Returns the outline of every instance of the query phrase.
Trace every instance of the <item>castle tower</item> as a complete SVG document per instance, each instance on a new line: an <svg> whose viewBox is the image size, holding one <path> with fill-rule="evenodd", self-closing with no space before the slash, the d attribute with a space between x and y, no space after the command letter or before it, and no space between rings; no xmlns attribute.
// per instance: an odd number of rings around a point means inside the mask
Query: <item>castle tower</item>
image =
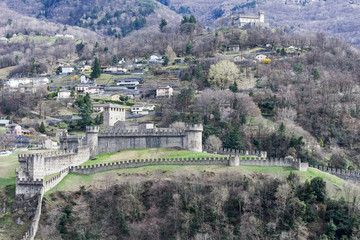
<svg viewBox="0 0 360 240"><path fill-rule="evenodd" d="M27 167L28 177L32 180L40 179L44 178L45 166L45 160L43 155L39 154L33 154L28 157L26 161L27 161Z"/></svg>
<svg viewBox="0 0 360 240"><path fill-rule="evenodd" d="M203 125L201 124L196 124L192 125L188 125L185 131L186 131L186 135L185 148L188 150L196 152L202 152L202 139Z"/></svg>
<svg viewBox="0 0 360 240"><path fill-rule="evenodd" d="M104 108L104 126L107 127L113 127L117 121L125 121L125 109L118 106L119 105L111 104L107 104Z"/></svg>
<svg viewBox="0 0 360 240"><path fill-rule="evenodd" d="M260 23L264 23L265 21L264 13L265 15L264 11L259 11L259 19Z"/></svg>
<svg viewBox="0 0 360 240"><path fill-rule="evenodd" d="M90 157L94 157L94 156L98 155L98 140L99 126L89 126L91 127L86 127L86 135L87 145L89 146L90 152Z"/></svg>

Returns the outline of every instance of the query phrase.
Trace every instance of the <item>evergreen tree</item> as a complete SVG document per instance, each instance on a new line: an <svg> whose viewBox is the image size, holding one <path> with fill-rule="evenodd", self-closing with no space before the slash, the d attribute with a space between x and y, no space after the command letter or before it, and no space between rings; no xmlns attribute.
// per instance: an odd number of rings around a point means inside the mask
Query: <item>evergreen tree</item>
<svg viewBox="0 0 360 240"><path fill-rule="evenodd" d="M39 128L39 132L42 133L46 133L46 129L44 123L45 122L42 122Z"/></svg>
<svg viewBox="0 0 360 240"><path fill-rule="evenodd" d="M312 75L315 81L316 80L317 80L321 78L321 75L319 69L316 67L314 67L312 71Z"/></svg>
<svg viewBox="0 0 360 240"><path fill-rule="evenodd" d="M225 140L224 147L226 148L233 149L237 149L244 150L243 142L242 141L242 137L239 131L239 127L235 126L230 132L228 136Z"/></svg>
<svg viewBox="0 0 360 240"><path fill-rule="evenodd" d="M186 49L186 54L189 55L192 53L192 46L190 40L187 42Z"/></svg>
<svg viewBox="0 0 360 240"><path fill-rule="evenodd" d="M164 27L167 26L168 23L167 22L165 19L162 19L160 24L159 27L160 31L163 32L164 32Z"/></svg>
<svg viewBox="0 0 360 240"><path fill-rule="evenodd" d="M99 78L101 75L101 68L100 63L98 59L99 58L95 58L94 67L93 65L92 71L90 77L94 79L95 78Z"/></svg>
<svg viewBox="0 0 360 240"><path fill-rule="evenodd" d="M115 55L114 55L111 62L111 66L117 66L119 62L118 57Z"/></svg>
<svg viewBox="0 0 360 240"><path fill-rule="evenodd" d="M189 23L196 23L197 22L195 16L193 15L191 15L189 19Z"/></svg>
<svg viewBox="0 0 360 240"><path fill-rule="evenodd" d="M170 61L170 57L166 55L165 55L161 58L163 58L163 66L167 66L168 65Z"/></svg>
<svg viewBox="0 0 360 240"><path fill-rule="evenodd" d="M198 67L196 73L196 78L200 80L204 79L203 78L203 73L202 64L200 63L199 62Z"/></svg>
<svg viewBox="0 0 360 240"><path fill-rule="evenodd" d="M93 114L93 109L91 101L90 95L87 93L85 97L83 97L81 106L79 112L79 116L83 119L79 120L79 126L83 129L87 127L85 126L91 126L94 124L94 120L91 118L92 112Z"/></svg>
<svg viewBox="0 0 360 240"><path fill-rule="evenodd" d="M286 56L287 54L285 49L283 47L280 52L281 56Z"/></svg>
<svg viewBox="0 0 360 240"><path fill-rule="evenodd" d="M234 82L229 88L232 92L237 93L238 91L238 86L235 80Z"/></svg>
<svg viewBox="0 0 360 240"><path fill-rule="evenodd" d="M279 127L279 130L278 131L280 136L285 136L285 126L283 122L282 122Z"/></svg>
<svg viewBox="0 0 360 240"><path fill-rule="evenodd" d="M187 16L183 16L183 18L181 22L181 24L184 24L189 22L189 20Z"/></svg>

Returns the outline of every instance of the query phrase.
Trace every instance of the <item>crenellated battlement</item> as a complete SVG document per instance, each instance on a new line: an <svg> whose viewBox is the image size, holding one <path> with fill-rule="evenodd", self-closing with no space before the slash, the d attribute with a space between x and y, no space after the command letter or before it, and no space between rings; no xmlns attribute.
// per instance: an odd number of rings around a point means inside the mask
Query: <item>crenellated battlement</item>
<svg viewBox="0 0 360 240"><path fill-rule="evenodd" d="M41 185L41 186L44 184L44 180L42 179L38 179L32 180L23 178L19 179L21 178L16 178L16 184L19 185Z"/></svg>
<svg viewBox="0 0 360 240"><path fill-rule="evenodd" d="M222 165L226 165L229 163L229 159L226 156L225 158L221 157L209 157L207 158L168 158L148 159L144 159L130 160L126 161L92 165L86 166L78 166L70 167L70 172L89 174L104 171L115 169L140 167L151 165L218 165L216 164Z"/></svg>
<svg viewBox="0 0 360 240"><path fill-rule="evenodd" d="M202 133L203 129L203 125L201 124L188 124L190 125L186 125L186 131L201 131Z"/></svg>
<svg viewBox="0 0 360 240"><path fill-rule="evenodd" d="M315 168L321 171L329 173L345 180L349 180L359 182L360 180L360 173L359 171L351 170L340 169L336 168L319 166L315 165L317 166L309 166Z"/></svg>
<svg viewBox="0 0 360 240"><path fill-rule="evenodd" d="M61 156L66 155L75 154L75 151L71 150L58 150L60 151L55 151L47 152L32 154L19 154L18 157L19 161L25 161L30 158L44 157L44 158L48 157L57 156Z"/></svg>
<svg viewBox="0 0 360 240"><path fill-rule="evenodd" d="M98 133L100 130L99 126L87 126L86 128L86 132L91 133Z"/></svg>
<svg viewBox="0 0 360 240"><path fill-rule="evenodd" d="M267 152L263 151L251 151L247 150L231 149L223 148L215 150L208 149L204 148L204 151L208 151L215 152L218 154L225 155L244 156L256 156L264 158L264 159L267 158Z"/></svg>
<svg viewBox="0 0 360 240"><path fill-rule="evenodd" d="M150 129L152 130L120 130L113 132L115 131L105 131L100 133L98 137L124 137L122 136L136 137L143 136L141 137L154 136L185 136L185 131L180 131L173 129L169 129L165 130L161 129L157 130Z"/></svg>

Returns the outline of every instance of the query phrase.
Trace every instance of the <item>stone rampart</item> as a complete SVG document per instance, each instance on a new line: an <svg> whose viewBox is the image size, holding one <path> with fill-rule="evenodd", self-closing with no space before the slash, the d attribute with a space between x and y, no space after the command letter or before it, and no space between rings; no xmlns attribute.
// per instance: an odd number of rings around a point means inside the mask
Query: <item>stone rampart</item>
<svg viewBox="0 0 360 240"><path fill-rule="evenodd" d="M307 163L302 163L300 159L291 159L273 158L267 159L252 157L247 157L243 158L239 158L239 165L252 166L258 166L279 167L292 167L300 171L306 171L308 170Z"/></svg>
<svg viewBox="0 0 360 240"><path fill-rule="evenodd" d="M129 136L134 137L153 136L185 136L185 131L180 131L173 129L160 129L156 130L150 129L152 130L128 130L110 131L101 132L99 133L99 137L118 137Z"/></svg>
<svg viewBox="0 0 360 240"><path fill-rule="evenodd" d="M256 156L265 159L267 158L267 152L263 151L253 151L245 150L229 149L223 148L215 150L208 149L204 148L204 151L211 152L216 152L217 154L224 155L230 155L237 156L235 155L242 156Z"/></svg>
<svg viewBox="0 0 360 240"><path fill-rule="evenodd" d="M347 170L343 169L339 169L330 167L316 166L310 166L324 172L326 172L328 173L336 176L347 181L349 181L360 182L360 172L358 171Z"/></svg>
<svg viewBox="0 0 360 240"><path fill-rule="evenodd" d="M140 134L130 135L132 134L124 135L119 135L115 133L111 134L99 135L98 140L98 144L97 148L98 150L97 154L104 153L117 152L117 151L129 149L157 148L170 148L177 147L182 149L186 149L186 136L181 133L175 132L173 133L167 133L163 134L157 133Z"/></svg>
<svg viewBox="0 0 360 240"><path fill-rule="evenodd" d="M50 179L45 182L44 186L45 192L49 191L50 190L54 187L59 183L60 183L63 178L69 173L69 168L67 168L62 170L61 170L59 174Z"/></svg>
<svg viewBox="0 0 360 240"><path fill-rule="evenodd" d="M89 174L116 169L132 168L145 166L158 165L228 165L230 160L226 157L224 158L212 157L210 158L173 158L145 159L131 160L122 162L118 162L103 164L99 164L87 166L80 166L70 167L70 172L77 173L85 174Z"/></svg>
<svg viewBox="0 0 360 240"><path fill-rule="evenodd" d="M90 152L88 147L84 146L80 146L74 151L59 151L35 154L25 155L19 155L19 159L20 167L16 172L16 195L23 195L26 197L30 197L38 194L41 188L44 184L43 178L47 175L55 174L59 172L59 170L62 175L63 170L67 169L71 166L77 166L87 161L90 157Z"/></svg>

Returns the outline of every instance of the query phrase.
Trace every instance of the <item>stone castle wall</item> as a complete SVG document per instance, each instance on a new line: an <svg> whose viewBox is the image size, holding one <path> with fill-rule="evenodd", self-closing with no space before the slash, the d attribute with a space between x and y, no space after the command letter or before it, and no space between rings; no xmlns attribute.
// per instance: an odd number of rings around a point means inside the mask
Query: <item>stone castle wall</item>
<svg viewBox="0 0 360 240"><path fill-rule="evenodd" d="M60 171L61 174L64 169L67 169L71 166L76 166L81 164L87 161L90 157L90 152L88 147L84 146L80 146L76 151L58 151L46 153L33 154L27 155L19 155L18 160L19 158L20 168L16 172L16 195L33 196L40 192L40 190L44 185L44 176L57 173Z"/></svg>
<svg viewBox="0 0 360 240"><path fill-rule="evenodd" d="M342 169L333 168L329 167L317 166L310 166L324 172L326 172L336 176L347 181L360 182L360 172Z"/></svg>
<svg viewBox="0 0 360 240"><path fill-rule="evenodd" d="M185 143L186 135L180 132L168 133L158 133L154 132L144 134L140 133L136 133L132 135L119 133L109 134L103 134L99 135L98 140L98 153L103 153L116 152L121 150L130 149L155 148L162 148L160 147L168 148L177 147L185 150Z"/></svg>
<svg viewBox="0 0 360 240"><path fill-rule="evenodd" d="M160 129L138 130L122 130L114 131L110 130L103 132L99 132L98 127L91 127L87 128L87 143L90 148L91 156L94 156L101 153L105 153L116 152L122 150L131 149L154 148L179 148L197 152L202 152L202 136L203 126L200 124L189 126L183 131L172 129Z"/></svg>
<svg viewBox="0 0 360 240"><path fill-rule="evenodd" d="M147 166L156 165L224 165L237 166L241 165L254 166L285 167L292 167L298 170L303 171L307 171L308 166L307 163L303 163L298 159L294 160L288 159L277 159L279 158L271 159L265 159L260 157L252 156L246 157L241 160L238 156L234 156L229 158L227 157L190 158L170 158L148 159L141 159L110 163L104 164L100 164L85 166L80 166L70 167L70 172L76 173L87 174L91 174L110 170L131 168Z"/></svg>
<svg viewBox="0 0 360 240"><path fill-rule="evenodd" d="M40 192L38 194L38 201L37 206L34 217L32 221L28 231L24 233L24 234L21 240L34 240L35 237L37 232L41 215L42 203L44 192L44 188L41 188Z"/></svg>

